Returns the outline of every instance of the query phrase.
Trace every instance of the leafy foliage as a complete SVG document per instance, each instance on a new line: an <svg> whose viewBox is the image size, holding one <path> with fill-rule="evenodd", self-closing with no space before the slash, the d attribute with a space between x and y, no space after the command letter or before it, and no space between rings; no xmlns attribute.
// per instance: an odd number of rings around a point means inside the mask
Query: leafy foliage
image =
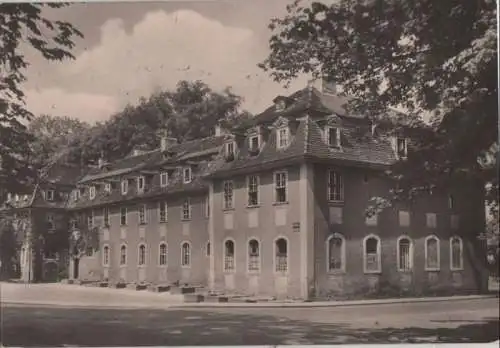
<svg viewBox="0 0 500 348"><path fill-rule="evenodd" d="M17 252L19 244L17 240L16 233L13 222L12 218L2 218L0 221L0 263L1 261L0 275L8 277L12 274L14 264L16 263L17 256Z"/></svg>
<svg viewBox="0 0 500 348"><path fill-rule="evenodd" d="M3 187L8 187L12 192L25 184L27 179L33 177L34 173L30 166L30 153L29 142L31 138L26 130L25 121L29 121L33 116L25 104L25 96L22 90L22 84L26 79L23 71L30 65L22 50L29 47L43 56L46 60L60 60L74 58L71 53L75 38L84 36L68 22L49 19L43 9L47 7L56 9L66 5L62 3L1 3L0 8L0 49L2 53L0 57L0 195Z"/></svg>
<svg viewBox="0 0 500 348"><path fill-rule="evenodd" d="M340 0L331 5L315 2L305 7L298 1L287 7L287 16L271 20L270 28L274 33L270 40L271 54L259 65L277 81L286 82L303 73L324 77L341 85L345 93L352 97L348 107L352 111L367 115L376 122L385 121L390 115L396 126L393 132L411 132L413 141L408 160L398 164L388 175L399 182L399 189L392 194L391 201L398 199L410 199L420 193L459 182L490 183L487 193L488 201L496 205L498 201L498 183L495 162L486 166L479 158L498 159L497 134L498 119L496 1L491 0L473 1L449 0L445 1L373 0ZM405 109L405 115L400 117L390 110L395 107ZM380 201L380 206L392 204Z"/></svg>

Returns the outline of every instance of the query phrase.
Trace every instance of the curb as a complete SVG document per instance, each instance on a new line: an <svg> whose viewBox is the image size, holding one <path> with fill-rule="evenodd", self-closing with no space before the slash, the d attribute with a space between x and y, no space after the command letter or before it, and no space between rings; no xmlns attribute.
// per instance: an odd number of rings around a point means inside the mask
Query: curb
<svg viewBox="0 0 500 348"><path fill-rule="evenodd" d="M53 302L45 301L2 301L1 307L24 307L35 306L39 308L56 308L79 309L95 309L99 310L111 309L130 310L153 309L161 310L171 308L170 304L136 304L120 305L98 304L100 305L92 304L85 304L81 303L75 304L70 304Z"/></svg>

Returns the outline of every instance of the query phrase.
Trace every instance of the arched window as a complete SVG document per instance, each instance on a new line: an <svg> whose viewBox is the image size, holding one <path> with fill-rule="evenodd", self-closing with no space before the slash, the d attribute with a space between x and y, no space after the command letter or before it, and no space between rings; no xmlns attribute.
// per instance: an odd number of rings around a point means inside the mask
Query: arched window
<svg viewBox="0 0 500 348"><path fill-rule="evenodd" d="M327 242L327 271L334 272L345 271L345 240L343 236L337 233L336 233L328 237Z"/></svg>
<svg viewBox="0 0 500 348"><path fill-rule="evenodd" d="M146 247L144 244L140 244L138 250L138 265L140 266L144 266L146 263Z"/></svg>
<svg viewBox="0 0 500 348"><path fill-rule="evenodd" d="M438 237L432 235L425 238L425 269L428 271L436 271L440 269L440 241Z"/></svg>
<svg viewBox="0 0 500 348"><path fill-rule="evenodd" d="M109 266L110 256L110 247L107 245L106 244L103 248L103 250L102 261L104 266Z"/></svg>
<svg viewBox="0 0 500 348"><path fill-rule="evenodd" d="M248 271L253 272L259 272L260 270L260 253L259 242L255 239L251 239L248 244Z"/></svg>
<svg viewBox="0 0 500 348"><path fill-rule="evenodd" d="M275 241L275 271L278 272L283 273L287 272L288 268L288 261L287 240L283 238L280 238Z"/></svg>
<svg viewBox="0 0 500 348"><path fill-rule="evenodd" d="M168 254L167 244L163 242L159 244L159 265L162 266L166 266L167 264L167 252Z"/></svg>
<svg viewBox="0 0 500 348"><path fill-rule="evenodd" d="M234 271L235 267L235 249L234 242L231 240L226 240L224 243L224 271L229 272Z"/></svg>
<svg viewBox="0 0 500 348"><path fill-rule="evenodd" d="M189 242L183 242L181 245L181 266L186 267L190 267L191 263L191 253L190 251L191 247Z"/></svg>
<svg viewBox="0 0 500 348"><path fill-rule="evenodd" d="M453 270L462 270L463 268L463 242L461 238L457 236L454 236L450 238L450 269Z"/></svg>
<svg viewBox="0 0 500 348"><path fill-rule="evenodd" d="M211 253L211 245L209 240L206 245L206 250L205 248L206 254L206 256L209 257Z"/></svg>
<svg viewBox="0 0 500 348"><path fill-rule="evenodd" d="M381 272L381 246L380 237L373 235L369 235L363 240L364 248L364 273L377 273Z"/></svg>
<svg viewBox="0 0 500 348"><path fill-rule="evenodd" d="M126 245L122 245L120 249L120 265L126 265L127 261L127 247Z"/></svg>
<svg viewBox="0 0 500 348"><path fill-rule="evenodd" d="M408 271L412 269L412 243L409 237L403 236L398 238L397 244L397 248L398 270L401 271Z"/></svg>

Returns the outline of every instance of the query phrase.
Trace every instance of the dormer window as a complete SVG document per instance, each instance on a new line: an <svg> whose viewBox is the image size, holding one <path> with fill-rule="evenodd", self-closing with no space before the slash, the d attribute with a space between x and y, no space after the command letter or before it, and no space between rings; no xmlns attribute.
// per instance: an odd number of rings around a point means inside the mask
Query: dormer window
<svg viewBox="0 0 500 348"><path fill-rule="evenodd" d="M185 167L183 170L183 182L186 184L191 182L192 178L191 168L189 167Z"/></svg>
<svg viewBox="0 0 500 348"><path fill-rule="evenodd" d="M95 186L91 186L89 190L89 196L91 200L95 199L96 195L96 188Z"/></svg>
<svg viewBox="0 0 500 348"><path fill-rule="evenodd" d="M234 156L234 142L229 142L225 144L225 153L227 157Z"/></svg>
<svg viewBox="0 0 500 348"><path fill-rule="evenodd" d="M288 127L283 127L278 129L277 130L277 147L280 148L284 148L288 146L289 142L289 134Z"/></svg>
<svg viewBox="0 0 500 348"><path fill-rule="evenodd" d="M168 174L167 172L164 172L160 173L160 186L163 187L167 186L168 184Z"/></svg>
<svg viewBox="0 0 500 348"><path fill-rule="evenodd" d="M399 159L403 159L407 157L407 139L403 138L397 138L396 141L396 150L397 156Z"/></svg>
<svg viewBox="0 0 500 348"><path fill-rule="evenodd" d="M260 145L259 142L259 137L258 135L254 135L249 138L249 149L253 151L254 151L258 150Z"/></svg>
<svg viewBox="0 0 500 348"><path fill-rule="evenodd" d="M145 187L145 178L142 176L141 176L137 178L137 186L138 192L143 192Z"/></svg>
<svg viewBox="0 0 500 348"><path fill-rule="evenodd" d="M54 200L55 192L54 190L47 190L47 194L46 197L47 201L52 201ZM18 197L15 198L17 198L16 201L18 200Z"/></svg>
<svg viewBox="0 0 500 348"><path fill-rule="evenodd" d="M122 180L121 185L121 193L124 195L128 193L128 180L124 179L126 180Z"/></svg>
<svg viewBox="0 0 500 348"><path fill-rule="evenodd" d="M336 127L327 127L326 130L326 137L327 143L329 147L340 147L341 143L341 135L340 128Z"/></svg>
<svg viewBox="0 0 500 348"><path fill-rule="evenodd" d="M111 192L111 183L106 183L105 186L105 192L107 192L107 193Z"/></svg>

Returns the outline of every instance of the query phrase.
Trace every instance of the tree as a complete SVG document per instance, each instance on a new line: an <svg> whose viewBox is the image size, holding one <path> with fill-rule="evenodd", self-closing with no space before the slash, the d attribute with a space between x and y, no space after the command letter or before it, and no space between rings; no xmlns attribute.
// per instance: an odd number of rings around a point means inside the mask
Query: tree
<svg viewBox="0 0 500 348"><path fill-rule="evenodd" d="M483 166L478 159L489 155L497 158L498 121L496 0L469 1L451 0L441 1L423 0L419 1L401 0L340 0L329 6L316 1L309 6L301 6L300 1L288 6L286 16L271 20L270 29L275 31L270 40L271 54L259 65L277 81L286 83L302 73L325 77L341 85L345 93L351 98L347 109L367 115L377 123L392 117L391 121L395 126L392 132L409 132L413 134L412 152L407 161L394 167L389 176L399 181L399 190L392 193L389 201L379 200L381 208L396 200L407 200L432 188L443 187L461 180L490 184L486 192L487 201L496 205L498 201L498 184L496 166ZM405 114L393 113L393 108L404 108ZM423 122L425 116L429 117L429 122Z"/></svg>
<svg viewBox="0 0 500 348"><path fill-rule="evenodd" d="M29 142L31 138L26 129L25 122L30 120L33 116L25 104L25 96L22 90L22 83L27 79L23 71L30 65L23 51L27 46L39 53L47 60L60 60L74 58L71 52L75 37L83 37L83 35L69 23L61 20L51 20L43 10L45 8L57 9L67 5L62 3L6 3L1 3L0 8L0 78L0 197L6 186L12 191L22 187L34 174L30 167L30 155Z"/></svg>
<svg viewBox="0 0 500 348"><path fill-rule="evenodd" d="M16 231L14 227L13 220L10 218L4 218L0 220L0 279L7 279L12 277L14 272L14 265L16 264L17 256L17 252L19 244L17 240Z"/></svg>

